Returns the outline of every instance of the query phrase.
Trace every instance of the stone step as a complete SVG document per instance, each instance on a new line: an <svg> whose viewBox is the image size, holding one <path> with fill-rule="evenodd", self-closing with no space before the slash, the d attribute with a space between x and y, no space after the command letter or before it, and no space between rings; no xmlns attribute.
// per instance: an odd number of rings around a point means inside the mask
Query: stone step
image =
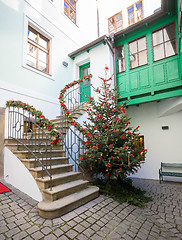
<svg viewBox="0 0 182 240"><path fill-rule="evenodd" d="M38 203L39 213L40 216L47 219L51 219L59 217L72 210L92 200L97 197L98 197L99 193L99 188L94 186L89 186L89 187L85 189L72 194L55 201L52 202L47 200L44 200Z"/></svg>
<svg viewBox="0 0 182 240"><path fill-rule="evenodd" d="M17 140L13 139L5 139L4 142L4 144L17 144ZM23 138L18 138L18 140L25 144L27 144L29 141L27 139ZM42 138L41 141L46 143L50 143L50 139L44 138ZM32 138L31 141L32 144L36 144L35 143L37 144L38 139ZM62 145L62 140L60 140L60 145Z"/></svg>
<svg viewBox="0 0 182 240"><path fill-rule="evenodd" d="M44 166L46 165L46 161L49 166L51 162L52 165L64 164L68 164L68 158L64 157L52 157L50 160L48 157L47 161L46 158L40 159ZM28 168L32 168L41 166L40 165L40 163L34 159L21 159L21 162Z"/></svg>
<svg viewBox="0 0 182 240"><path fill-rule="evenodd" d="M47 157L65 157L65 151L63 150L55 150L49 151L49 150L45 152L44 153L44 149L41 153L36 151L33 151L34 154L39 158L44 158L46 154ZM20 159L28 159L34 157L33 154L32 155L29 151L23 150L25 151L18 151L16 150L12 152Z"/></svg>
<svg viewBox="0 0 182 240"><path fill-rule="evenodd" d="M44 151L44 150L46 146L49 150L50 149L50 145L47 145L51 143L47 143L46 145L46 142L39 142L38 144L38 141L34 143L33 143L30 141L26 146L30 149L35 152L36 151ZM18 144L17 146L17 143L12 143L10 144L5 144L5 146L9 148L12 151L22 151L26 150L26 147L23 145ZM63 149L63 145L62 144L58 144L60 145L52 146L52 150L61 150Z"/></svg>
<svg viewBox="0 0 182 240"><path fill-rule="evenodd" d="M80 172L75 172L71 171L66 173L61 173L52 175L52 186L58 186L56 185L62 184L73 181L81 179L82 175L82 173ZM50 188L50 178L47 176L43 177L45 178L36 178L36 181L40 189L45 189Z"/></svg>
<svg viewBox="0 0 182 240"><path fill-rule="evenodd" d="M84 189L88 186L88 181L82 180L78 180L74 181L63 184L56 186L53 187L52 190L48 189L43 189L42 191L43 199L45 200L54 201L67 196L74 193L78 191L80 191Z"/></svg>
<svg viewBox="0 0 182 240"><path fill-rule="evenodd" d="M72 171L73 165L71 164L60 164L58 165L53 165L50 167L51 166L47 166L47 169L48 171L51 175L65 172L69 172ZM35 179L43 176L47 176L47 172L45 171L46 170L42 171L42 167L38 167L34 168L30 168L28 169L32 175Z"/></svg>

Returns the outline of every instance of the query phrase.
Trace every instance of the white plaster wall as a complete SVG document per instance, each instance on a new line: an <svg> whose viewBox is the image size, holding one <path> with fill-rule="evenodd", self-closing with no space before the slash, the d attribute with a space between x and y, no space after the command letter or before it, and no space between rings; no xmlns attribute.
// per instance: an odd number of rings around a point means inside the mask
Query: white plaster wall
<svg viewBox="0 0 182 240"><path fill-rule="evenodd" d="M103 44L101 44L95 47L88 52L84 52L84 53L77 56L74 61L74 73L75 79L79 79L79 66L80 66L86 63L90 62L90 71L93 76L91 79L91 82L95 88L101 85L102 84L102 80L99 77L105 78L105 66L107 66L109 67L108 76L107 75L108 78L113 75L113 66L112 55L110 50L108 46ZM91 89L91 96L94 97L96 93L94 92L92 88Z"/></svg>
<svg viewBox="0 0 182 240"><path fill-rule="evenodd" d="M21 162L9 149L5 147L4 150L4 178L6 182L12 185L21 191L28 195L32 198L38 201L40 201L42 200L42 196L40 191L33 177L25 166Z"/></svg>
<svg viewBox="0 0 182 240"><path fill-rule="evenodd" d="M181 137L182 133L182 126L181 122L182 116L182 111L177 112L163 117L159 117L161 110L160 105L164 104L170 108L171 99L170 99L159 102L161 103L154 102L139 105L139 107L135 106L131 106L126 110L130 118L131 116L131 123L133 127L140 126L139 131L144 137L145 147L148 151L145 162L142 166L138 173L131 176L149 179L158 179L158 175L161 162L170 163L181 163L182 161L181 153L182 145ZM162 130L162 126L169 126L169 130ZM177 180L181 180L179 177Z"/></svg>

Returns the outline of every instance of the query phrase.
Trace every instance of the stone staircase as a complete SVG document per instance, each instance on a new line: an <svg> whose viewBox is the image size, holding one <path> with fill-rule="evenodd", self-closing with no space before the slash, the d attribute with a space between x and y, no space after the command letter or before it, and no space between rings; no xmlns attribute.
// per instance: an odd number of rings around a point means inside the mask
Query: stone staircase
<svg viewBox="0 0 182 240"><path fill-rule="evenodd" d="M48 156L47 167L48 171L52 174L52 191L51 189L50 178L45 171L42 170L40 163L33 158L31 158L29 152L25 149L23 145L17 145L16 140L10 139L5 139L5 144L21 161L30 172L36 181L39 188L42 194L43 200L38 203L39 215L44 218L52 219L60 216L72 210L97 197L99 193L99 189L94 186L89 186L89 182L87 180L83 180L83 174L80 172L73 172L73 165L69 163L69 159L65 157L65 153L62 142L57 146L52 147L51 160L49 157L50 152L48 151L45 153L42 146L42 152L35 152L36 156L41 157L41 162L45 164L46 159L43 154L46 154ZM85 110L86 106L74 112L73 116L75 119L82 115ZM59 116L52 120L57 126L60 126L60 116ZM35 136L33 136L32 141L32 145L28 146L33 150L36 143ZM63 125L62 133L65 134L67 127ZM43 140L48 141L46 138ZM50 162L52 163L50 168Z"/></svg>

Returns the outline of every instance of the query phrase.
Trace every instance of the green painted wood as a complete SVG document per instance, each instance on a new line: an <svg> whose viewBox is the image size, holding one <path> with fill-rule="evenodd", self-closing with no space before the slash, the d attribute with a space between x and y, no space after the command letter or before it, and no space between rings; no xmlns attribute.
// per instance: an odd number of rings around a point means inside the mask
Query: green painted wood
<svg viewBox="0 0 182 240"><path fill-rule="evenodd" d="M85 102L87 101L88 97L92 96L91 95L91 91L90 86L88 83L90 82L90 79L86 81L83 82L85 83L80 83L80 88L79 86L80 94L80 103ZM79 67L79 78L82 78L83 76L83 69L89 67L90 67L90 63L87 63Z"/></svg>
<svg viewBox="0 0 182 240"><path fill-rule="evenodd" d="M175 9L175 4L170 0L168 0L170 4L171 10L167 15L163 15L161 18L154 20L147 25L149 26L144 25L137 29L133 30L122 36L116 40L116 47L124 43L125 59L125 64L126 68L125 72L117 74L117 83L119 86L118 91L119 101L121 102L127 99L131 99L131 102L128 104L136 104L144 102L154 101L166 98L178 96L182 95L182 55L180 51L178 54L155 62L153 60L152 39L151 32L165 25L174 21L175 22L177 42L177 48L181 44L179 36L178 27L177 11ZM147 42L147 46L148 64L143 66L132 69L130 69L129 63L129 59L128 42L144 35L146 35Z"/></svg>

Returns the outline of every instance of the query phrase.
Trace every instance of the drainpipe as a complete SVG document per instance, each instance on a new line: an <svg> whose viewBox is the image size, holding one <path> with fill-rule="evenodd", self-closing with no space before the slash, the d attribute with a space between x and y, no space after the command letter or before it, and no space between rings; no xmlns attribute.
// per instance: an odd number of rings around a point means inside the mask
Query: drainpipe
<svg viewBox="0 0 182 240"><path fill-rule="evenodd" d="M97 31L98 39L100 36L100 34L99 23L100 25L99 20L99 11L98 4L98 0L96 0L97 14Z"/></svg>
<svg viewBox="0 0 182 240"><path fill-rule="evenodd" d="M109 47L112 53L113 59L114 76L114 88L118 87L117 86L116 75L116 68L115 53L115 49L114 38L114 34L111 34L108 38L106 35L105 40L105 41Z"/></svg>

